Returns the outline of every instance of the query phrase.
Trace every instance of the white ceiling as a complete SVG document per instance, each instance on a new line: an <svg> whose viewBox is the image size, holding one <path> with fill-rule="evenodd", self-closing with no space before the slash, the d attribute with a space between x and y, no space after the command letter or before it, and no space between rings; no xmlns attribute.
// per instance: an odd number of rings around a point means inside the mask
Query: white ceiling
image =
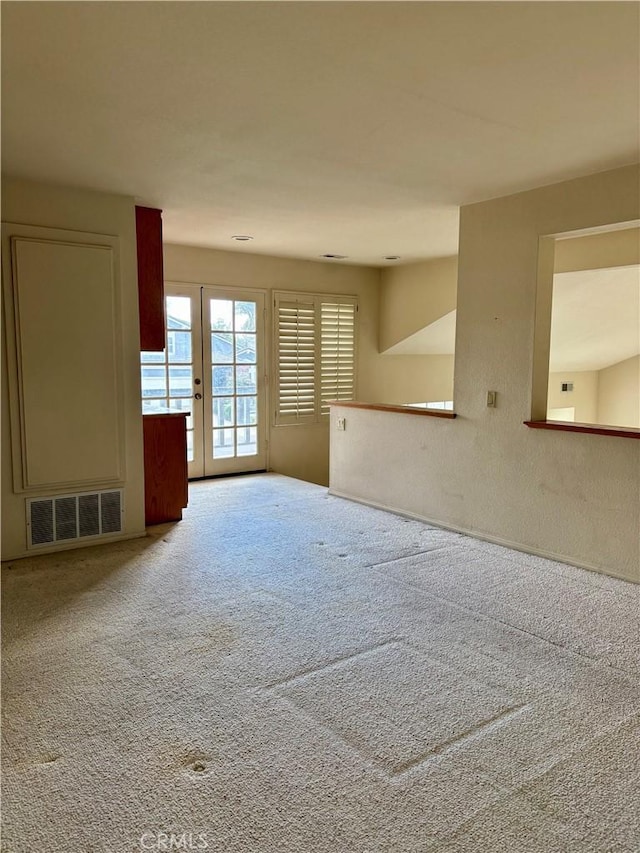
<svg viewBox="0 0 640 853"><path fill-rule="evenodd" d="M8 174L134 195L139 202L164 208L166 241L312 259L326 252L348 255L347 262L385 265L384 255L401 255L404 262L456 253L458 206L638 161L640 114L639 5L631 2L122 2L6 2L2 4L3 166ZM253 235L251 243L233 243L233 234Z"/></svg>
<svg viewBox="0 0 640 853"><path fill-rule="evenodd" d="M561 273L554 275L550 357L550 372L589 370L599 370L634 356L640 353L640 266L630 266L606 269Z"/></svg>

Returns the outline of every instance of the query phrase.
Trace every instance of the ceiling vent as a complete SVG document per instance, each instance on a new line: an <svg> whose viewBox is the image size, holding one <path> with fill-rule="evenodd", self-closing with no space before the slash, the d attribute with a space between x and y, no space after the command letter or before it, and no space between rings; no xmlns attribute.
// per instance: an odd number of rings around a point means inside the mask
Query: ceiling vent
<svg viewBox="0 0 640 853"><path fill-rule="evenodd" d="M123 502L122 489L98 492L67 495L45 498L34 498L26 500L27 518L27 541L29 549L75 541L82 539L102 537L121 533L123 528Z"/></svg>

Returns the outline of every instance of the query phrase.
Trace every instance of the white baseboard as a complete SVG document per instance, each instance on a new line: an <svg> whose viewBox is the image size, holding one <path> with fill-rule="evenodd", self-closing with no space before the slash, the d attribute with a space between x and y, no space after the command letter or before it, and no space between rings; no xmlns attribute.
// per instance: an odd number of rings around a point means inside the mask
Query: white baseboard
<svg viewBox="0 0 640 853"><path fill-rule="evenodd" d="M37 557L41 555L56 553L95 546L95 547L144 537L148 535L146 530L137 533L112 536L105 538L95 538L88 541L81 541L75 540L67 544L54 545L49 547L35 548L21 552L11 556L2 557L2 564L21 559Z"/></svg>
<svg viewBox="0 0 640 853"><path fill-rule="evenodd" d="M535 548L479 531L445 523L441 521L377 502L352 495L329 487L329 494L338 497L400 516L423 522L436 527L469 536L476 539L509 548L518 551L569 565L632 583L640 584L640 578L634 579L611 570L595 565L575 561L564 555Z"/></svg>

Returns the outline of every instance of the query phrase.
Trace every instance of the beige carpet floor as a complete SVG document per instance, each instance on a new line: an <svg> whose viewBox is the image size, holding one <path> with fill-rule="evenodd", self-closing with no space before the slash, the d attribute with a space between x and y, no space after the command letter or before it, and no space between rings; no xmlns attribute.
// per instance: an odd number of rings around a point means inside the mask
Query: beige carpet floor
<svg viewBox="0 0 640 853"><path fill-rule="evenodd" d="M233 853L634 853L640 849L640 587L516 552L328 496L324 489L274 474L193 484L184 522L154 528L146 539L18 561L4 569L3 849L8 853L196 849Z"/></svg>

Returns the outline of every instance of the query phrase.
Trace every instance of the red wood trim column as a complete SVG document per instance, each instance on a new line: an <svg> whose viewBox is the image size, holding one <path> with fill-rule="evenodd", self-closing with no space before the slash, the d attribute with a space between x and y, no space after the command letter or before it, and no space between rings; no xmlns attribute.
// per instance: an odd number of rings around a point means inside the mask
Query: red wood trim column
<svg viewBox="0 0 640 853"><path fill-rule="evenodd" d="M162 211L154 208L135 206L136 222L139 312L140 318L140 350L145 351L163 351L165 347L165 322L162 235Z"/></svg>

